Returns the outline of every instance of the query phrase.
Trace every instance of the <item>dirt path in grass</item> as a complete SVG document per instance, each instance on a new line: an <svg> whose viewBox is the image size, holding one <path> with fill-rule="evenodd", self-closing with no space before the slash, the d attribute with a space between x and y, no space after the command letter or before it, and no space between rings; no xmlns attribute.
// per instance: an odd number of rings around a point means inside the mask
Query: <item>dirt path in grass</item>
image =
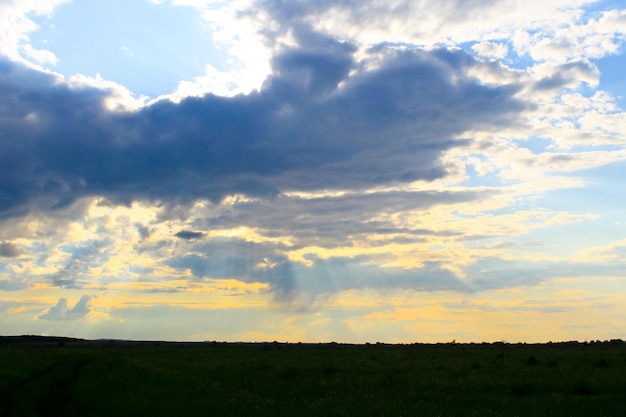
<svg viewBox="0 0 626 417"><path fill-rule="evenodd" d="M36 373L28 378L20 381L0 391L0 417L39 416L45 417L72 416L82 415L79 405L72 397L71 389L77 380L80 372L84 366L93 361L93 359L86 359L74 362L62 362L53 364Z"/></svg>

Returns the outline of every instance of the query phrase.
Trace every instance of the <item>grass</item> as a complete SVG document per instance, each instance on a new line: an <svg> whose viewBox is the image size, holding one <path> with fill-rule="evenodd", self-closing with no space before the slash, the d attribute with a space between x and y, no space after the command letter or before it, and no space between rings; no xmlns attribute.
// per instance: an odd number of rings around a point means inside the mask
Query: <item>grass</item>
<svg viewBox="0 0 626 417"><path fill-rule="evenodd" d="M614 343L526 345L492 344L387 345L230 344L86 343L28 345L0 343L0 416L80 415L97 416L149 415L154 416L251 416L354 416L621 416L626 414L626 344Z"/></svg>

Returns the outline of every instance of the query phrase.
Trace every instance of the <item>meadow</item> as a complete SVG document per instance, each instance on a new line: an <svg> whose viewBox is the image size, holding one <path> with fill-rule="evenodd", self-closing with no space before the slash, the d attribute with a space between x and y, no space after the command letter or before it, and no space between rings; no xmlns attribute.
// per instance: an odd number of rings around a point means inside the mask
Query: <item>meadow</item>
<svg viewBox="0 0 626 417"><path fill-rule="evenodd" d="M73 339L30 337L2 337L0 341L0 416L393 416L626 416L626 344L621 341L583 343L517 344L498 343L468 344L417 344L403 345L369 344L361 345L260 343L256 344L87 341Z"/></svg>

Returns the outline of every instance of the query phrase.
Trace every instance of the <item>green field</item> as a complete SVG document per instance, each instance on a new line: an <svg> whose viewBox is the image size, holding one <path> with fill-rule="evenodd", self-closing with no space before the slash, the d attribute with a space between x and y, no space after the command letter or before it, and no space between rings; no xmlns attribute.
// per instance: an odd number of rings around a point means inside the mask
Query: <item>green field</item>
<svg viewBox="0 0 626 417"><path fill-rule="evenodd" d="M117 342L91 342L67 339L0 338L0 416L355 416L626 416L626 344L617 341L602 343L568 343L533 345L518 344L352 345L330 344L261 344Z"/></svg>

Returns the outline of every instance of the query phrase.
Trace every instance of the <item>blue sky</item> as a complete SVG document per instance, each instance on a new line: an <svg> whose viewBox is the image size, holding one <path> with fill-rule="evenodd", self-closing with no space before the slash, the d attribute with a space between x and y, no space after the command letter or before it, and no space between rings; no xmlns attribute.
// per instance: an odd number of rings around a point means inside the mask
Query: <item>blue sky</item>
<svg viewBox="0 0 626 417"><path fill-rule="evenodd" d="M227 57L224 51L215 46L210 25L204 21L199 13L190 7L177 7L168 3L154 4L144 0L123 1L77 0L59 6L52 15L33 16L33 20L40 27L30 37L33 47L52 50L59 60L46 63L45 67L67 76L77 73L92 76L99 74L104 78L124 85L136 94L154 97L174 91L179 81L202 74L209 63L223 70Z"/></svg>
<svg viewBox="0 0 626 417"><path fill-rule="evenodd" d="M376 1L279 2L274 0L34 1L24 3L0 2L0 324L3 334L41 334L96 338L187 340L342 342L543 341L624 338L626 287L626 228L622 179L626 173L626 87L623 76L626 11L620 1L552 0L530 5L512 1L399 1L393 8Z"/></svg>
<svg viewBox="0 0 626 417"><path fill-rule="evenodd" d="M626 57L623 52L624 50L623 45L620 50L619 54L611 55L598 60L597 64L601 74L600 81L600 88L613 92L617 101L623 109L626 98L626 82L622 73L620 70L626 66Z"/></svg>

